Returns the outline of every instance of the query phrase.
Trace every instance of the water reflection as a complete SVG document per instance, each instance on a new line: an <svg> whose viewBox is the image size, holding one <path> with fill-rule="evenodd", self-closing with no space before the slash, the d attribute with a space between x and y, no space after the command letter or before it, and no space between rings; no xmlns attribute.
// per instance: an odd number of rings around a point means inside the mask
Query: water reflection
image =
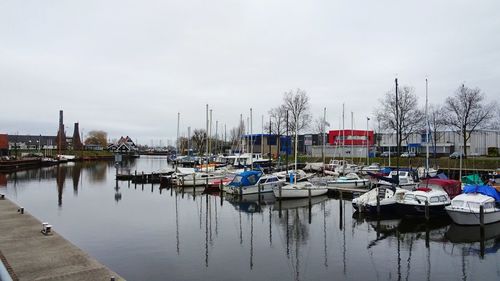
<svg viewBox="0 0 500 281"><path fill-rule="evenodd" d="M488 225L482 234L477 228L466 228L454 225L448 220L430 221L404 220L394 217L369 217L353 212L350 201L344 197L330 198L326 196L292 200L276 201L271 193L239 197L226 197L217 192L206 194L203 187L160 189L158 184L134 184L114 181L114 163L77 164L9 175L6 190L8 196L15 199L36 215L49 221L67 238L129 280L176 280L321 280L333 277L340 280L411 280L416 279L439 280L443 279L458 280L497 279L500 275L498 250L500 246L500 225ZM134 164L155 170L166 163L161 160L147 158L144 162L140 159ZM88 234L83 230L92 227L101 230ZM59 203L53 203L56 195ZM137 166L131 166L133 172Z"/></svg>

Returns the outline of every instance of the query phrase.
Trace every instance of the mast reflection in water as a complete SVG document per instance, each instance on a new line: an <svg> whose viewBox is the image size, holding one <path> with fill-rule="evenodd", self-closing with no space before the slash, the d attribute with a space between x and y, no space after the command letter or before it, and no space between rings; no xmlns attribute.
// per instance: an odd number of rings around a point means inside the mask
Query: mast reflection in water
<svg viewBox="0 0 500 281"><path fill-rule="evenodd" d="M427 222L392 218L369 218L353 212L349 198L329 198L325 196L313 198L310 207L307 199L276 202L272 194L252 195L241 198L221 197L219 193L203 194L203 188L195 188L160 190L158 185L139 185L115 181L113 162L74 163L1 175L0 191L40 220L49 221L58 232L97 259L129 280L319 280L327 279L346 280L500 280L500 225L488 225L482 234L477 228L455 226L448 220ZM131 171L148 172L168 168L165 157L142 157L125 165Z"/></svg>

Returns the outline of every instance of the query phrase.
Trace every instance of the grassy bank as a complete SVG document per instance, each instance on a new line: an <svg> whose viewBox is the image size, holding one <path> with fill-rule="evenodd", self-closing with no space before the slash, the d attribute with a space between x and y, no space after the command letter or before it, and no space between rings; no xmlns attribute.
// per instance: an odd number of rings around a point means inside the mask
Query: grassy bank
<svg viewBox="0 0 500 281"><path fill-rule="evenodd" d="M79 158L91 158L93 157L98 158L102 157L106 158L109 157L113 157L113 153L108 151L102 150L103 151L84 150L80 151L70 150L56 151L58 150L18 150L17 152L12 150L10 155L15 155L20 156L24 154L35 154L33 155L39 154L46 155L50 157L54 157L58 154L69 155L74 155Z"/></svg>

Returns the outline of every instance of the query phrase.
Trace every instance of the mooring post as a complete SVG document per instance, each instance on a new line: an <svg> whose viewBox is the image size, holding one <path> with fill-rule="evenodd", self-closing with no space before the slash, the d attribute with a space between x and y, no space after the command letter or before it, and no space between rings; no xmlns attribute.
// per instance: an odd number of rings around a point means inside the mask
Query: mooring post
<svg viewBox="0 0 500 281"><path fill-rule="evenodd" d="M425 204L425 217L426 221L429 221L430 217L429 207L429 203L426 199Z"/></svg>
<svg viewBox="0 0 500 281"><path fill-rule="evenodd" d="M196 174L194 173L192 174L193 178L193 198L195 195L196 180Z"/></svg>
<svg viewBox="0 0 500 281"><path fill-rule="evenodd" d="M242 197L242 185L240 182L239 189L239 196L241 200Z"/></svg>
<svg viewBox="0 0 500 281"><path fill-rule="evenodd" d="M377 215L380 216L380 210L381 212L380 203L380 197L379 190L378 190L376 195L376 199L377 207L376 206Z"/></svg>
<svg viewBox="0 0 500 281"><path fill-rule="evenodd" d="M480 211L479 213L480 225L481 228L484 228L484 206L481 204L479 208L479 212Z"/></svg>
<svg viewBox="0 0 500 281"><path fill-rule="evenodd" d="M480 208L480 212L479 216L480 222L480 257L483 258L484 258L485 248L485 238L484 219L484 207L481 203Z"/></svg>
<svg viewBox="0 0 500 281"><path fill-rule="evenodd" d="M152 173L151 176L151 188L153 188L154 178L154 173Z"/></svg>
<svg viewBox="0 0 500 281"><path fill-rule="evenodd" d="M282 186L280 183L279 190L279 200L283 199L282 198ZM280 206L281 208L281 205Z"/></svg>
<svg viewBox="0 0 500 281"><path fill-rule="evenodd" d="M310 188L308 190L308 203L310 209L312 205L312 192Z"/></svg>
<svg viewBox="0 0 500 281"><path fill-rule="evenodd" d="M258 186L258 195L260 199L261 189L261 184L259 181Z"/></svg>

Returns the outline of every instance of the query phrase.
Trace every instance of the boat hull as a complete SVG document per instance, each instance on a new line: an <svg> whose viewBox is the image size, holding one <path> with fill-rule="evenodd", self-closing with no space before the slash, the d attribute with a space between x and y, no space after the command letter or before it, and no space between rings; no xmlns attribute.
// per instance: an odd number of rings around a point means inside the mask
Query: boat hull
<svg viewBox="0 0 500 281"><path fill-rule="evenodd" d="M396 211L398 215L405 217L415 217L413 218L419 217L424 218L425 216L425 205L409 204L400 203L396 203ZM445 206L446 205L430 205L429 208L429 216L432 217L437 217L446 215Z"/></svg>
<svg viewBox="0 0 500 281"><path fill-rule="evenodd" d="M368 186L369 184L369 180L355 180L355 181L335 182L336 181L330 182L328 183L328 187L348 188L363 188Z"/></svg>
<svg viewBox="0 0 500 281"><path fill-rule="evenodd" d="M479 213L475 212L455 210L447 207L446 211L453 221L455 223L459 225L480 225L480 218ZM490 224L500 222L500 211L496 211L492 212L484 212L484 224Z"/></svg>
<svg viewBox="0 0 500 281"><path fill-rule="evenodd" d="M312 189L304 188L305 189L292 188L282 187L281 192L281 197L280 194L279 188L277 188L273 190L275 196L280 199L295 198L300 198L309 197L309 191L310 189L311 196L318 196L326 194L329 190L326 188L310 188Z"/></svg>

